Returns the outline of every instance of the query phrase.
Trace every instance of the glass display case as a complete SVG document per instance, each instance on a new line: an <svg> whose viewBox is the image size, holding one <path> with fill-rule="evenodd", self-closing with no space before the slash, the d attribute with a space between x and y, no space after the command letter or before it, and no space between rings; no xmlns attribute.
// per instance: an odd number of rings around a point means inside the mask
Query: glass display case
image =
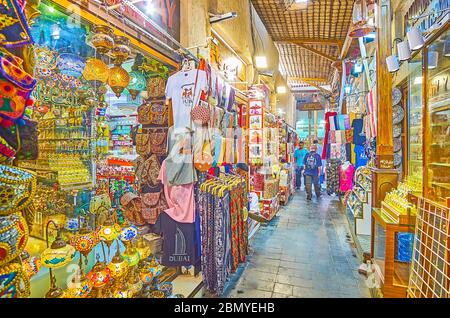
<svg viewBox="0 0 450 318"><path fill-rule="evenodd" d="M407 126L408 150L408 175L423 176L423 127L422 123L423 119L423 104L422 91L423 83L422 64L423 66L422 57L422 52L420 52L408 63L410 74L409 81L408 116ZM394 127L394 135L396 135L396 131L397 127Z"/></svg>
<svg viewBox="0 0 450 318"><path fill-rule="evenodd" d="M450 71L450 62L448 49L449 45L449 33L448 29L440 33L431 44L427 46L424 52L425 58L425 81L426 103L425 140L425 169L424 173L425 195L428 198L443 203L450 197L450 85L449 81Z"/></svg>

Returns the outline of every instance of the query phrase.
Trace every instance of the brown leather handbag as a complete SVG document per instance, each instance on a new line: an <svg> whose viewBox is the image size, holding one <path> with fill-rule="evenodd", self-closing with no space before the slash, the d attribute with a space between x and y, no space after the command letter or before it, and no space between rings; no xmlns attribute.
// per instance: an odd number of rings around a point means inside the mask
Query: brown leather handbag
<svg viewBox="0 0 450 318"><path fill-rule="evenodd" d="M167 146L168 128L146 128L142 131L144 131L150 136L150 140L149 145L151 154L161 155L166 155L167 153Z"/></svg>
<svg viewBox="0 0 450 318"><path fill-rule="evenodd" d="M160 171L161 168L160 163L156 155L152 155L151 157L146 160L145 161L143 165L141 174L140 179L141 183L153 185L155 185L159 184L159 180L158 179Z"/></svg>
<svg viewBox="0 0 450 318"><path fill-rule="evenodd" d="M147 80L147 89L148 97L151 98L160 98L164 96L165 94L165 87L166 85L165 80L161 77L152 77Z"/></svg>
<svg viewBox="0 0 450 318"><path fill-rule="evenodd" d="M164 195L161 191L156 193L147 193L142 195L142 214L145 220L150 224L155 224L159 216L164 210L169 209Z"/></svg>
<svg viewBox="0 0 450 318"><path fill-rule="evenodd" d="M121 197L120 201L123 211L125 218L130 222L138 226L146 225L146 220L143 218L141 208L142 210L142 199L135 194L131 192L127 192Z"/></svg>

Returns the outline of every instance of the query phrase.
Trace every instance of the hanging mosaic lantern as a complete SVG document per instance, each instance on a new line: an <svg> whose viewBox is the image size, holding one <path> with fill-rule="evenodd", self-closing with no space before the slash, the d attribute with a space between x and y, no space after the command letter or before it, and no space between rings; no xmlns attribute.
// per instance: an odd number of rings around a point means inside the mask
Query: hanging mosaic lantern
<svg viewBox="0 0 450 318"><path fill-rule="evenodd" d="M110 270L104 263L97 261L90 272L87 274L87 278L92 282L94 288L100 289L104 287L108 284L111 279L111 272Z"/></svg>
<svg viewBox="0 0 450 318"><path fill-rule="evenodd" d="M120 234L118 238L123 242L129 242L136 238L138 233L138 230L136 226L125 223Z"/></svg>
<svg viewBox="0 0 450 318"><path fill-rule="evenodd" d="M112 278L113 278L117 281L121 280L123 278L127 275L128 271L128 261L121 256L120 253L119 247L117 246L116 254L115 255L107 266L109 268Z"/></svg>
<svg viewBox="0 0 450 318"><path fill-rule="evenodd" d="M35 69L39 69L44 70L47 72L52 69L56 68L58 59L58 53L44 46L34 46L33 49L34 65Z"/></svg>
<svg viewBox="0 0 450 318"><path fill-rule="evenodd" d="M74 247L70 245L66 244L61 235L61 232L58 228L58 233L56 238L49 248L46 249L42 252L41 257L42 265L49 268L57 268L62 267L66 265L72 261L74 257L76 252Z"/></svg>
<svg viewBox="0 0 450 318"><path fill-rule="evenodd" d="M26 245L28 238L28 228L25 220L19 213L0 217L0 267L6 264L21 254Z"/></svg>
<svg viewBox="0 0 450 318"><path fill-rule="evenodd" d="M114 92L118 98L119 98L124 90L129 84L130 80L130 76L127 71L123 68L119 66L115 66L109 70L109 74L108 83L110 87Z"/></svg>
<svg viewBox="0 0 450 318"><path fill-rule="evenodd" d="M86 257L99 242L99 236L96 230L91 232L81 228L80 233L76 234L71 238L70 243L74 248Z"/></svg>
<svg viewBox="0 0 450 318"><path fill-rule="evenodd" d="M368 9L367 5L366 0L355 0L354 6L352 24L348 35L353 38L357 38L365 36L375 31L375 27L368 22Z"/></svg>
<svg viewBox="0 0 450 318"><path fill-rule="evenodd" d="M99 54L105 54L109 52L113 48L114 44L114 33L113 29L108 26L104 25L94 25L92 29L93 34L91 36L88 43L96 49Z"/></svg>
<svg viewBox="0 0 450 318"><path fill-rule="evenodd" d="M83 77L88 81L98 81L102 83L103 83L107 82L109 74L109 70L107 65L102 61L100 59L94 58L89 58L86 63L86 65L83 72Z"/></svg>
<svg viewBox="0 0 450 318"><path fill-rule="evenodd" d="M146 78L145 77L141 72L137 71L132 71L129 73L130 77L130 82L128 86L128 90L133 100L135 100L141 91L142 91L146 90L147 84Z"/></svg>
<svg viewBox="0 0 450 318"><path fill-rule="evenodd" d="M69 53L65 53L61 54L58 60L58 64L57 65L60 72L62 74L78 78L81 76L85 68L86 64L85 59L77 55Z"/></svg>
<svg viewBox="0 0 450 318"><path fill-rule="evenodd" d="M121 230L120 226L116 223L112 222L111 220L107 220L104 224L100 226L99 231L98 230L100 240L105 242L109 248L114 240L117 239L121 232Z"/></svg>
<svg viewBox="0 0 450 318"><path fill-rule="evenodd" d="M115 36L114 39L114 45L112 49L111 54L114 60L114 64L117 66L121 66L124 61L130 56L131 52L130 45L130 41L127 37L121 36Z"/></svg>

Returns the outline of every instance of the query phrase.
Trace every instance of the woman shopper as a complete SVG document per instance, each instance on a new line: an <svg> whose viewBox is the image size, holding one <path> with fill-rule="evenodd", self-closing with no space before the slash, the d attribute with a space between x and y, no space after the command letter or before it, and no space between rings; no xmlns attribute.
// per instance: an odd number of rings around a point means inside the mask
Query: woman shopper
<svg viewBox="0 0 450 318"><path fill-rule="evenodd" d="M317 145L313 143L310 147L310 151L304 159L304 167L305 183L305 187L307 195L307 200L312 200L312 184L314 184L314 188L315 192L317 198L319 198L321 194L320 181L321 170L322 164L322 160L321 156L317 152Z"/></svg>

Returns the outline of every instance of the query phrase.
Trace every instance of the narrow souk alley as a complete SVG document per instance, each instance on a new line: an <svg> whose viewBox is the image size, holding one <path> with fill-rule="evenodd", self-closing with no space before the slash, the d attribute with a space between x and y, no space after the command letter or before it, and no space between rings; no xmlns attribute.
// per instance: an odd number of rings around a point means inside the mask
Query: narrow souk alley
<svg viewBox="0 0 450 318"><path fill-rule="evenodd" d="M371 297L369 289L366 284L366 278L357 272L360 262L349 239L347 222L339 207L340 203L337 198L324 195L318 200L307 201L303 190L295 195L289 205L282 208L276 218L267 226L259 230L250 244L249 260L242 272L240 279L229 287L227 297L260 298L285 298L289 297L302 298L358 298Z"/></svg>

